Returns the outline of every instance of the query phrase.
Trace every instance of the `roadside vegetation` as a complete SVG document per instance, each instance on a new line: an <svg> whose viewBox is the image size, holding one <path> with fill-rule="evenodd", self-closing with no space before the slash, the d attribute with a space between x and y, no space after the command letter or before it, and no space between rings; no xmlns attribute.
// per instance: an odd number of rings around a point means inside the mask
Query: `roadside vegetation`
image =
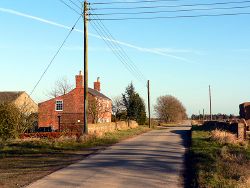
<svg viewBox="0 0 250 188"><path fill-rule="evenodd" d="M44 139L10 140L0 147L0 187L21 187L28 184L70 164L74 163L99 150L125 139L141 134L150 130L150 129L144 126L140 126L136 128L123 131L118 131L106 134L101 137L89 136L82 137L77 140L73 137L63 137L56 139Z"/></svg>
<svg viewBox="0 0 250 188"><path fill-rule="evenodd" d="M189 183L190 187L211 188L234 188L239 187L246 188L250 187L250 147L249 142L239 142L234 134L228 132L217 130L210 130L206 127L193 125L192 130L192 144L190 150L188 162L188 168L189 170L188 174L192 177L189 177Z"/></svg>

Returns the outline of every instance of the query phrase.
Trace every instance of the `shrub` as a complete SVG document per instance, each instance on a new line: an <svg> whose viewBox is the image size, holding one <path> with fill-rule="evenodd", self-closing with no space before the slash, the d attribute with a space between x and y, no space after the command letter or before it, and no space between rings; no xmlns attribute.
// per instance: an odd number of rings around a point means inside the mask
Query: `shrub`
<svg viewBox="0 0 250 188"><path fill-rule="evenodd" d="M16 138L18 135L18 131L20 123L20 119L21 113L19 109L12 104L7 103L3 103L1 104L0 105L0 139L3 141L5 141L11 138Z"/></svg>

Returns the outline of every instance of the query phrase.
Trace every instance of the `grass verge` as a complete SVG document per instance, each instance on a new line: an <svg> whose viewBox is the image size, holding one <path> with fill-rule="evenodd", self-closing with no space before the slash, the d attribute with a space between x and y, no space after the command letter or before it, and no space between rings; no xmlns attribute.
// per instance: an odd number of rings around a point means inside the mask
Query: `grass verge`
<svg viewBox="0 0 250 188"><path fill-rule="evenodd" d="M190 178L189 187L212 188L223 188L250 187L250 167L250 149L249 144L243 145L239 143L235 144L222 142L213 138L211 130L206 130L201 126L192 126L192 144L190 149L189 158L189 172Z"/></svg>
<svg viewBox="0 0 250 188"><path fill-rule="evenodd" d="M0 148L0 187L7 188L11 188L22 187L53 172L69 165L76 162L97 151L98 149L107 147L120 141L141 134L150 130L149 128L143 126L139 126L138 128L121 131L117 131L112 133L107 133L101 137L97 137L91 136L77 142L75 139L69 139L69 138L61 140L55 139L51 140L45 139L34 139L23 141L19 140L8 142L4 147Z"/></svg>

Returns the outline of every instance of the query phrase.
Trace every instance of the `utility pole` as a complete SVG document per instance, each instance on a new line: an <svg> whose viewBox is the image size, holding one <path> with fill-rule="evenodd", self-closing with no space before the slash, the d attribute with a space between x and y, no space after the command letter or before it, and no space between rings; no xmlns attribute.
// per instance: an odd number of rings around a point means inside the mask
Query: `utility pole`
<svg viewBox="0 0 250 188"><path fill-rule="evenodd" d="M83 6L84 27L84 127L83 132L86 134L88 134L88 27L87 23L88 15L87 17L88 11L88 5L87 0L85 0L83 5L84 7Z"/></svg>
<svg viewBox="0 0 250 188"><path fill-rule="evenodd" d="M209 96L210 110L210 121L212 121L212 108L211 95L211 88L209 84Z"/></svg>
<svg viewBox="0 0 250 188"><path fill-rule="evenodd" d="M149 79L147 83L148 95L148 110L149 118L148 116L149 121L148 119L149 123L148 121L149 125L149 128L151 128L151 117L150 104L150 83Z"/></svg>
<svg viewBox="0 0 250 188"><path fill-rule="evenodd" d="M203 108L203 122L205 119L205 112Z"/></svg>
<svg viewBox="0 0 250 188"><path fill-rule="evenodd" d="M199 111L199 121L200 119L200 109Z"/></svg>

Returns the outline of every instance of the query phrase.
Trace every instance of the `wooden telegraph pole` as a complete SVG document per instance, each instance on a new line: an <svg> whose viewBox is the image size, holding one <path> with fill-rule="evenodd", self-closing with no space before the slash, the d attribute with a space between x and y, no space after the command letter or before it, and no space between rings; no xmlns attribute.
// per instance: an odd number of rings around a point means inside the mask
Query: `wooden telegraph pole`
<svg viewBox="0 0 250 188"><path fill-rule="evenodd" d="M209 96L210 110L210 122L212 119L212 108L211 95L211 88L209 84Z"/></svg>
<svg viewBox="0 0 250 188"><path fill-rule="evenodd" d="M203 108L203 122L205 119L205 112Z"/></svg>
<svg viewBox="0 0 250 188"><path fill-rule="evenodd" d="M87 0L85 0L83 6L84 6L83 8L84 14L83 12L84 22L84 127L83 132L86 134L88 134L88 27L87 23L88 15L87 16L88 10L88 5Z"/></svg>
<svg viewBox="0 0 250 188"><path fill-rule="evenodd" d="M149 121L148 119L149 123L148 121L149 125L149 128L151 128L151 117L150 104L150 83L149 79L147 83L148 95L148 110L149 118L148 116Z"/></svg>

